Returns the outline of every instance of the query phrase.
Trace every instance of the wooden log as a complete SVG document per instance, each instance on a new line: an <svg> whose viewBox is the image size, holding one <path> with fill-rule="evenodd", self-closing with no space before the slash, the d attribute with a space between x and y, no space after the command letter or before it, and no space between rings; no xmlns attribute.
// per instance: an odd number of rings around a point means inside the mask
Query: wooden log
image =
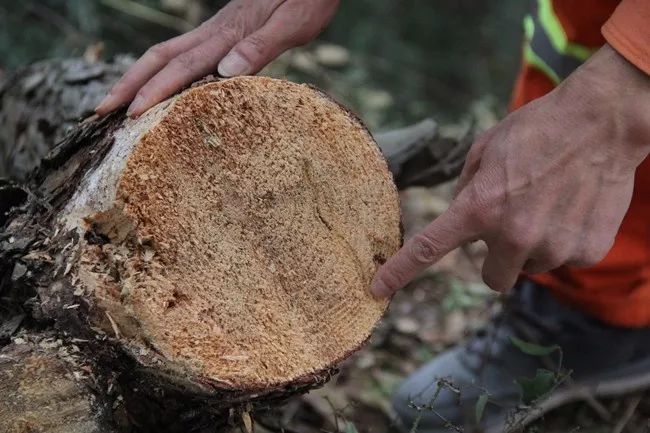
<svg viewBox="0 0 650 433"><path fill-rule="evenodd" d="M0 390L11 397L0 404L0 431L138 431L170 432L219 431L242 422L239 414L325 382L340 360L361 344L386 305L368 298L365 290L374 267L395 250L399 240L395 192L373 142L356 118L318 91L284 82L250 79L204 83L164 103L137 121L125 120L122 112L78 125L131 62L127 57L106 63L69 59L40 62L8 76L0 85L0 174L20 181L0 180ZM461 166L467 146L438 137L435 121L375 135L398 186L431 185L454 178ZM23 390L43 390L48 382L62 385L43 394L53 405L31 402ZM55 415L58 402L70 400L76 409L67 421ZM26 376L24 365L45 365L47 372ZM18 331L21 344L9 343Z"/></svg>
<svg viewBox="0 0 650 433"><path fill-rule="evenodd" d="M65 344L55 336L43 334L31 334L28 339L17 338L15 342L0 349L0 429L0 433L19 433L30 432L41 433L108 433L114 431L104 418L107 411L104 396L98 397L93 391L95 376L94 366L85 362L84 357L78 355L78 350L74 344ZM115 401L116 410L119 406L119 401Z"/></svg>
<svg viewBox="0 0 650 433"><path fill-rule="evenodd" d="M104 371L116 373L130 423L148 431L189 431L188 426L216 425L233 409L261 405L324 383L340 362L363 344L386 307L386 300L374 300L367 291L375 268L398 249L401 240L397 194L386 164L369 133L352 114L315 89L279 80L250 77L202 83L159 105L137 120L125 119L122 112L84 124L56 146L31 177L27 188L5 183L0 193L12 200L5 212L0 255L4 277L3 292L16 300L32 294L31 315L41 321L51 321L60 334L86 342L79 345L81 353Z"/></svg>

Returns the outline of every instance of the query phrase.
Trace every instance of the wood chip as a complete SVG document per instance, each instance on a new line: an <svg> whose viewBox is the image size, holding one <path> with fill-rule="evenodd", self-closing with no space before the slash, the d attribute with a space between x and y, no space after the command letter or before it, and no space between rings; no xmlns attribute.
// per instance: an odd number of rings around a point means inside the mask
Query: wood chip
<svg viewBox="0 0 650 433"><path fill-rule="evenodd" d="M52 263L54 261L52 257L47 253L43 251L31 251L31 252L23 256L22 259L24 261L43 261L48 263Z"/></svg>
<svg viewBox="0 0 650 433"><path fill-rule="evenodd" d="M254 429L253 428L253 422L249 412L248 413L247 411L242 413L241 418L242 416L242 429L243 433L253 433Z"/></svg>
<svg viewBox="0 0 650 433"><path fill-rule="evenodd" d="M106 311L105 314L109 320L110 322L116 337L117 338L119 339L121 335L118 327L116 323L110 314Z"/></svg>

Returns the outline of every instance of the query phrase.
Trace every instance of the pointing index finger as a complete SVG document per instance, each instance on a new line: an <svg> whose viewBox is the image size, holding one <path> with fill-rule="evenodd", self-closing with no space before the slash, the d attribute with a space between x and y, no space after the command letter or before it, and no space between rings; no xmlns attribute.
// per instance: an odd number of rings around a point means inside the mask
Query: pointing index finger
<svg viewBox="0 0 650 433"><path fill-rule="evenodd" d="M423 231L406 242L403 247L380 268L375 275L371 288L372 294L377 297L388 297L408 283L424 269L438 261L452 250L476 238L478 234L476 229L471 226L463 211L453 204L450 208L427 226Z"/></svg>

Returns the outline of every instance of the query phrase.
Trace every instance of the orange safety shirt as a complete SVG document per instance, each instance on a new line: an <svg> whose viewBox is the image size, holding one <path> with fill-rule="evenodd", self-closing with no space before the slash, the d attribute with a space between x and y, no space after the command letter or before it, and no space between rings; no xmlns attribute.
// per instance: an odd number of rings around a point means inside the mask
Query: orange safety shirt
<svg viewBox="0 0 650 433"><path fill-rule="evenodd" d="M607 42L630 62L646 73L650 75L650 0L534 0L531 12L525 20L524 62L514 90L511 106L513 110L549 92L603 44ZM637 327L650 326L650 156L637 169L633 199L611 250L602 262L591 268L563 267L545 274L532 275L528 277L548 287L558 297L605 322L620 326Z"/></svg>

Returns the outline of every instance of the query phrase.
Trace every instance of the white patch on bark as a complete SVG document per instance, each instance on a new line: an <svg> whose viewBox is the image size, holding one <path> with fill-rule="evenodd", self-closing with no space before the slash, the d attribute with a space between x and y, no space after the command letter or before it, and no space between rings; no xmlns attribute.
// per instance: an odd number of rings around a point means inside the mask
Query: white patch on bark
<svg viewBox="0 0 650 433"><path fill-rule="evenodd" d="M96 213L108 211L114 204L121 175L125 168L130 156L142 137L158 123L178 96L176 96L153 107L137 119L126 118L124 123L114 134L114 143L99 165L85 174L73 196L59 217L67 229L72 229L83 227L83 219Z"/></svg>

